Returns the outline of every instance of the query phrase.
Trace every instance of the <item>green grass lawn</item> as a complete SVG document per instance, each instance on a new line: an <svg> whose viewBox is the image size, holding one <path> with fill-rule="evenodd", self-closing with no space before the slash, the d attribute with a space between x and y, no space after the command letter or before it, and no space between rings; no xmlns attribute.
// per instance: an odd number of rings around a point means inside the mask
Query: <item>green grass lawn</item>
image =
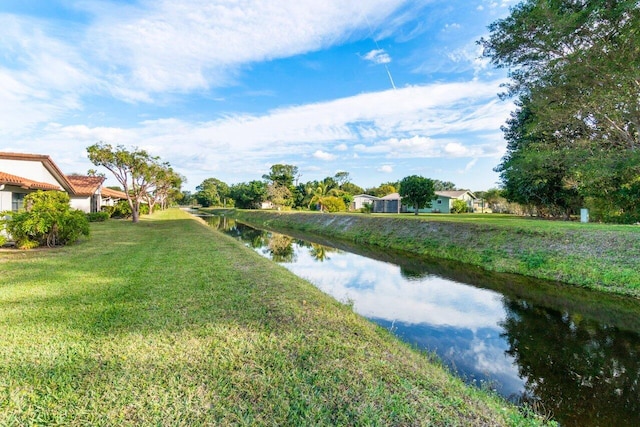
<svg viewBox="0 0 640 427"><path fill-rule="evenodd" d="M111 425L537 425L536 419L528 418L498 398L464 385L427 355L417 352L291 273L176 209L143 218L139 224L119 221L92 224L92 237L78 244L60 249L24 251L4 250L0 258L0 425Z"/></svg>

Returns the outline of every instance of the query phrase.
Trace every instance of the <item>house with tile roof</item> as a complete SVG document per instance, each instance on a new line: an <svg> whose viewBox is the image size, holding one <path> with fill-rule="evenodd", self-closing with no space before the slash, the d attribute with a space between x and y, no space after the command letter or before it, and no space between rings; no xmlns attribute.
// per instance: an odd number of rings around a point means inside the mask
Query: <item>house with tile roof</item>
<svg viewBox="0 0 640 427"><path fill-rule="evenodd" d="M430 202L432 207L420 209L418 213L451 213L454 200L464 200L468 207L469 211L473 211L474 202L477 198L473 193L467 190L462 190L458 191L435 191L436 198ZM402 197L397 193L393 193L374 201L373 213L391 213L414 212L413 206L407 206L401 203Z"/></svg>
<svg viewBox="0 0 640 427"><path fill-rule="evenodd" d="M101 190L101 206L111 206L115 205L118 201L127 199L127 195L122 191L115 190L104 186Z"/></svg>
<svg viewBox="0 0 640 427"><path fill-rule="evenodd" d="M65 175L48 155L0 152L0 211L16 211L23 207L24 197L31 192L39 190L50 191L64 191L69 195L71 207L88 213L99 211L102 206L112 204L119 199L126 198L125 193L103 188L104 177L94 176ZM107 190L108 196L103 200L102 193Z"/></svg>

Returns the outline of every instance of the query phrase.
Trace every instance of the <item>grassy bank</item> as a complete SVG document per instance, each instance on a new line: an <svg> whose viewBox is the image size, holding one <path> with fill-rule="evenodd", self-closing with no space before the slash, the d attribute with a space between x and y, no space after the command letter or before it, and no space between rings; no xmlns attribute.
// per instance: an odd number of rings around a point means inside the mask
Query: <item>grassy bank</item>
<svg viewBox="0 0 640 427"><path fill-rule="evenodd" d="M58 250L0 251L0 425L487 425L535 425L535 421L493 396L465 386L428 357L398 342L395 338L284 269L175 209L144 218L138 225L115 221L92 224L92 239Z"/></svg>
<svg viewBox="0 0 640 427"><path fill-rule="evenodd" d="M478 266L491 271L515 273L538 278L566 283L619 294L640 297L640 270L637 263L640 258L640 226L607 225L537 220L511 216L487 214L481 215L385 215L345 214L339 215L305 212L239 211L234 214L240 219L265 226L295 229L360 243L452 260Z"/></svg>

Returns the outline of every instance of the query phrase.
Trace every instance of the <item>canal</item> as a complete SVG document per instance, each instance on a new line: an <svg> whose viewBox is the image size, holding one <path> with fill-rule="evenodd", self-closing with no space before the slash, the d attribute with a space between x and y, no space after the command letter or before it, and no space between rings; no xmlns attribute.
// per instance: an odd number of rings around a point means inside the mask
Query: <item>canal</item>
<svg viewBox="0 0 640 427"><path fill-rule="evenodd" d="M211 226L236 238L262 255L279 263L340 301L352 305L354 310L421 350L434 353L449 367L469 383L494 390L512 402L528 404L566 426L640 426L640 305L638 301L530 279L514 275L500 275L439 260L422 259L403 254L369 248L289 231L285 234L257 229L226 217L203 217Z"/></svg>

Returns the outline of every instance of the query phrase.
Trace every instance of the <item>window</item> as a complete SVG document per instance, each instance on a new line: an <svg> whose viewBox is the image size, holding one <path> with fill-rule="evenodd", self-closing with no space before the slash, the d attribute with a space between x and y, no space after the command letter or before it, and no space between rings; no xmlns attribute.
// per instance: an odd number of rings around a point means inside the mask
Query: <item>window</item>
<svg viewBox="0 0 640 427"><path fill-rule="evenodd" d="M25 194L23 193L12 193L12 211L16 212L17 211L23 208L24 204L24 200Z"/></svg>
<svg viewBox="0 0 640 427"><path fill-rule="evenodd" d="M440 199L438 199L437 202L437 204L442 204L442 200Z"/></svg>

